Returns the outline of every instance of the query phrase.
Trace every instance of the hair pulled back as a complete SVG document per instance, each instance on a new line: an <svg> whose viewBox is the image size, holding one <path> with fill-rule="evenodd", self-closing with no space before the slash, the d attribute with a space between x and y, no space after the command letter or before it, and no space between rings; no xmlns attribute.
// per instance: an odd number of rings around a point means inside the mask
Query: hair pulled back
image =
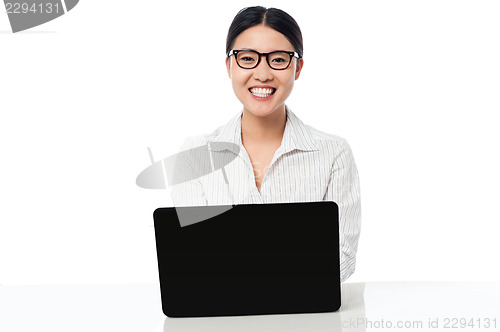
<svg viewBox="0 0 500 332"><path fill-rule="evenodd" d="M303 41L301 31L296 21L288 14L282 10L275 8L267 8L260 6L255 6L253 7L246 7L239 11L230 25L226 41L226 55L230 52L238 35L247 29L260 24L267 26L283 34L292 45L302 59L303 53Z"/></svg>

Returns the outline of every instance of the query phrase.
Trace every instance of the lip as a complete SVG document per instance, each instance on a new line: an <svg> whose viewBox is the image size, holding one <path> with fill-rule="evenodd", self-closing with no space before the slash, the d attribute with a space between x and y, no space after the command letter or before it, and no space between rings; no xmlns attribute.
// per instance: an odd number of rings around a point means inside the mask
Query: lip
<svg viewBox="0 0 500 332"><path fill-rule="evenodd" d="M257 85L249 88L248 91L250 94L255 100L264 101L272 99L275 94L276 94L277 88L271 86L263 85ZM265 88L272 89L274 90L273 94L267 97L259 97L252 94L250 90L254 88Z"/></svg>
<svg viewBox="0 0 500 332"><path fill-rule="evenodd" d="M259 88L268 88L276 90L276 88L272 86L262 85L254 85L256 86L252 86L248 89Z"/></svg>

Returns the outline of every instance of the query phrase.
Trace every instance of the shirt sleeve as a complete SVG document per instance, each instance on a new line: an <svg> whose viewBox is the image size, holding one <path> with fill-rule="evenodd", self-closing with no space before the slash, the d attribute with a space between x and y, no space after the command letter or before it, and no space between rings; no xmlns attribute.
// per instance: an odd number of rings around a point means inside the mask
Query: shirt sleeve
<svg viewBox="0 0 500 332"><path fill-rule="evenodd" d="M190 153L179 153L178 157L175 161L175 167L170 171L177 184L170 185L170 192L174 207L189 206L204 206L208 205L207 201L200 178L200 173L195 161ZM182 146L181 151L187 151L197 145L190 139L186 139Z"/></svg>
<svg viewBox="0 0 500 332"><path fill-rule="evenodd" d="M361 216L360 189L358 172L356 167L351 149L345 140L341 143L341 148L333 163L330 179L325 196L324 200L337 202L339 210L339 233L340 255L340 274L341 282L345 281L355 272L356 256L361 226Z"/></svg>

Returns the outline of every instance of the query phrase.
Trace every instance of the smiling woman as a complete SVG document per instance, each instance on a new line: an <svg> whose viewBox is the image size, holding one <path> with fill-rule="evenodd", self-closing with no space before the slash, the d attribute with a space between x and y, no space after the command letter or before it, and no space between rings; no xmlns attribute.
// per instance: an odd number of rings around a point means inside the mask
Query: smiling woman
<svg viewBox="0 0 500 332"><path fill-rule="evenodd" d="M175 206L196 206L242 204L335 201L339 207L341 280L344 281L354 272L360 227L360 199L358 174L351 150L346 140L340 137L322 132L304 124L289 108L285 103L292 92L295 80L299 78L304 64L302 33L296 21L287 13L279 9L256 6L242 9L236 16L230 26L226 42L226 67L235 94L244 108L225 125L211 133L186 140L183 150L206 145L212 158L194 158L184 163L181 171L190 175L181 177L194 179L172 187L171 194ZM209 174L199 171L217 163L225 166Z"/></svg>
<svg viewBox="0 0 500 332"><path fill-rule="evenodd" d="M284 123L285 117L285 102L291 93L296 79L298 79L303 65L303 60L298 54L293 46L283 34L263 24L259 24L243 31L235 40L226 60L227 69L236 95L243 105L246 111L255 116L279 119ZM267 61L260 61L264 55Z"/></svg>

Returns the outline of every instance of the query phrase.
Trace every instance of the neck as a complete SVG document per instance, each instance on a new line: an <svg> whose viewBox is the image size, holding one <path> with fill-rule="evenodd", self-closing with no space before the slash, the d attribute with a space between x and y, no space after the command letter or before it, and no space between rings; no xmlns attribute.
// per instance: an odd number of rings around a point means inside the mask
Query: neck
<svg viewBox="0 0 500 332"><path fill-rule="evenodd" d="M270 115L263 117L256 116L245 109L243 111L243 115L241 121L241 128L242 142L244 143L250 141L256 143L268 143L273 141L281 143L286 123L286 112L284 104L283 107L275 111Z"/></svg>

